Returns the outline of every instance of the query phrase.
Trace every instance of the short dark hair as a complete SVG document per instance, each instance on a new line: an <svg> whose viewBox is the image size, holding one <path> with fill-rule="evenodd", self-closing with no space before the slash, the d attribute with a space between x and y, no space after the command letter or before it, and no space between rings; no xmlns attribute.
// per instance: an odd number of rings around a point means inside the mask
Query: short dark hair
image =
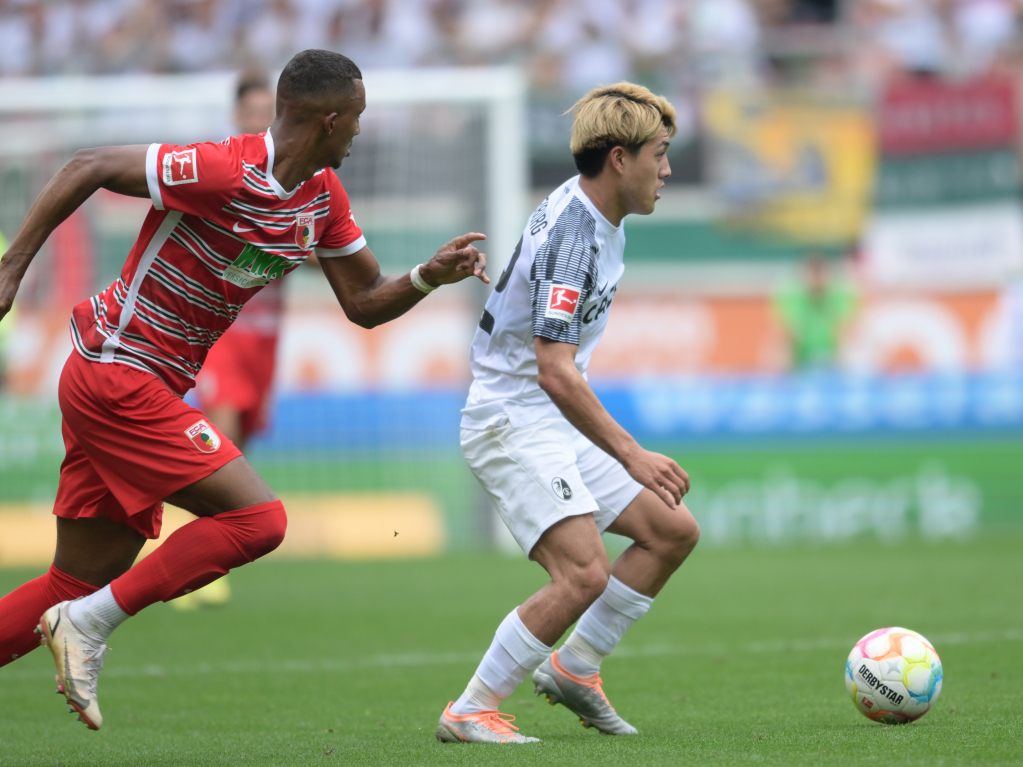
<svg viewBox="0 0 1023 767"><path fill-rule="evenodd" d="M260 70L249 70L244 72L240 76L236 88L236 104L241 102L249 92L257 90L269 90L269 81L266 73Z"/></svg>
<svg viewBox="0 0 1023 767"><path fill-rule="evenodd" d="M643 144L628 145L624 146L620 143L608 142L597 146L591 147L572 155L577 169L581 175L587 178L596 178L602 171L610 151L616 146L621 146L635 158L642 148Z"/></svg>
<svg viewBox="0 0 1023 767"><path fill-rule="evenodd" d="M340 93L349 97L355 93L354 80L362 80L362 73L356 64L344 55L326 50L309 49L296 54L285 66L278 81L277 92L279 97L287 99L315 99Z"/></svg>

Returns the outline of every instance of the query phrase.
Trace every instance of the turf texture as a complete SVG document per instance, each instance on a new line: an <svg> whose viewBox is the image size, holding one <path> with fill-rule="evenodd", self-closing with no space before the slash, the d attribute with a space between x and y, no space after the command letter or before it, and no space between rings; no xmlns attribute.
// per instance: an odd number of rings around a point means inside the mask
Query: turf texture
<svg viewBox="0 0 1023 767"><path fill-rule="evenodd" d="M570 713L534 697L528 682L503 705L525 732L544 740L531 746L442 745L433 740L434 725L446 702L459 695L503 615L546 580L538 566L517 558L459 555L427 560L362 563L265 561L232 574L235 597L227 607L187 614L157 604L116 631L100 686L105 728L96 734L75 721L53 690L51 659L40 650L0 670L0 765L20 765L565 764L777 764L894 765L1023 764L1023 537L1019 533L936 544L917 542L888 548L870 540L833 547L698 549L602 669L606 690L619 712L642 731L637 738L611 738L581 727ZM931 638L944 661L944 688L935 708L916 724L880 726L859 714L844 694L844 660L854 641L870 630L890 624L912 628ZM0 570L3 593L34 573Z"/></svg>

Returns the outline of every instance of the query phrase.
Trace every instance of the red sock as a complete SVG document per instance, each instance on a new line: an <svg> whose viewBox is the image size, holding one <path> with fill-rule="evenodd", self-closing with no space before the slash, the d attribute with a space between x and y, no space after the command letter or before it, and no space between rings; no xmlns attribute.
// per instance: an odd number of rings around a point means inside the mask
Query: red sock
<svg viewBox="0 0 1023 767"><path fill-rule="evenodd" d="M48 573L23 585L0 600L0 668L38 647L40 637L33 633L42 615L47 609L60 602L92 594L98 587L84 583L51 566Z"/></svg>
<svg viewBox="0 0 1023 767"><path fill-rule="evenodd" d="M113 596L124 611L131 615L158 601L169 601L189 591L194 591L224 575L231 569L252 561L274 550L284 538L287 520L283 505L279 500L195 520L178 529L155 551L110 584Z"/></svg>

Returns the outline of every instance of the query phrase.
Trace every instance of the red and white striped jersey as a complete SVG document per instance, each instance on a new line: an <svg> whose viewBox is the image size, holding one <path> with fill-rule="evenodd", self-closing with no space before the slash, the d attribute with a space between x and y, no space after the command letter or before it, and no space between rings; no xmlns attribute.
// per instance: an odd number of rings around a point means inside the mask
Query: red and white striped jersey
<svg viewBox="0 0 1023 767"><path fill-rule="evenodd" d="M320 258L352 255L367 244L351 213L347 195L333 170L323 169L288 193L273 177L274 143L269 131L260 135L245 135L227 139L220 144L202 143L185 147L153 144L147 152L146 171L152 206L118 280L102 293L74 307L70 330L76 350L93 362L127 364L155 374L181 396L191 388L210 347L233 322L244 304L264 287L300 265L315 247Z"/></svg>
<svg viewBox="0 0 1023 767"><path fill-rule="evenodd" d="M274 280L259 291L246 303L244 309L238 316L233 326L233 332L242 332L267 339L276 337L279 332L284 305L283 284L278 280Z"/></svg>

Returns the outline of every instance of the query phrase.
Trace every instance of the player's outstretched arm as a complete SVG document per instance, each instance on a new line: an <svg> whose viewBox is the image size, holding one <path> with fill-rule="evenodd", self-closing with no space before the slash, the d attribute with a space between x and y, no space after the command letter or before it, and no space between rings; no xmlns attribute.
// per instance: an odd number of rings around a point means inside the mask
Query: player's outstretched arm
<svg viewBox="0 0 1023 767"><path fill-rule="evenodd" d="M537 336L534 341L538 364L538 383L560 410L567 420L596 445L620 462L634 479L655 493L672 509L676 508L690 488L689 476L672 458L643 449L609 414L574 363L578 346Z"/></svg>
<svg viewBox="0 0 1023 767"><path fill-rule="evenodd" d="M80 150L49 182L34 202L10 246L0 262L0 320L9 312L21 281L31 261L53 230L101 187L121 194L145 198L149 197L145 163L148 145L109 147Z"/></svg>
<svg viewBox="0 0 1023 767"><path fill-rule="evenodd" d="M398 276L382 276L376 258L367 246L352 255L319 259L321 267L347 317L353 322L363 327L370 328L401 316L427 295L413 284L410 274ZM469 233L454 239L442 247L430 260L419 267L419 276L431 288L455 283L474 276L486 283L491 282L485 272L486 258L472 243L485 239L485 234Z"/></svg>

